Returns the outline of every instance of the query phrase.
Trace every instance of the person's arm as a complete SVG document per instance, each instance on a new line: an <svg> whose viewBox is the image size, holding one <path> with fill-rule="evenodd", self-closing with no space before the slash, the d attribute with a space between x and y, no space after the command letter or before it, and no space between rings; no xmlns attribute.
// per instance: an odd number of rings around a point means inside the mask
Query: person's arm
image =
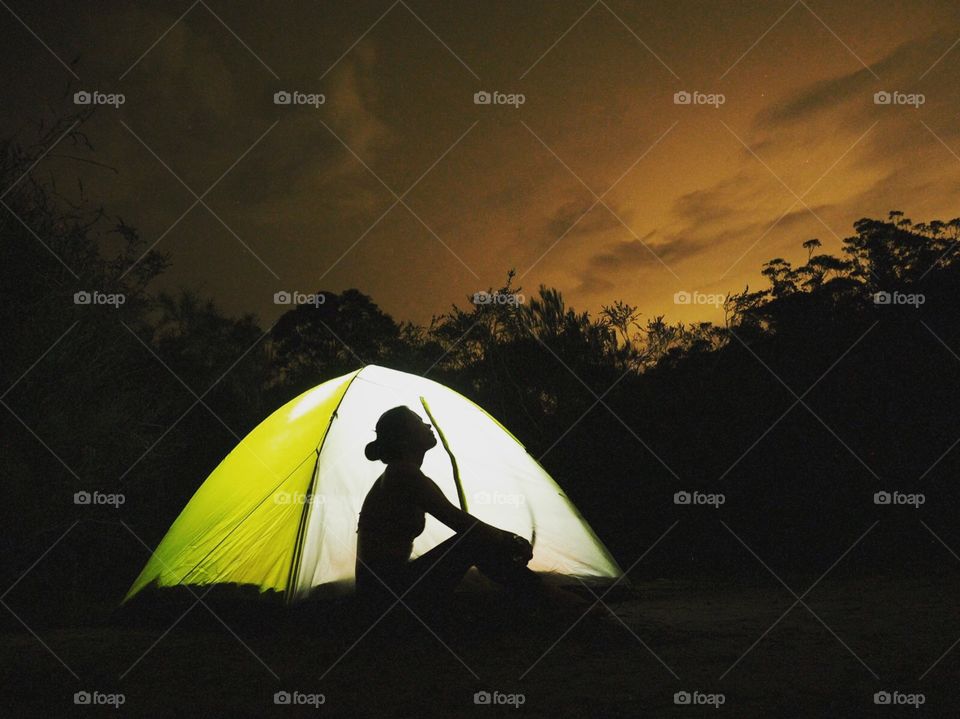
<svg viewBox="0 0 960 719"><path fill-rule="evenodd" d="M473 531L481 530L485 527L494 529L451 503L437 485L428 477L418 470L410 473L411 484L414 488L417 500L424 510L452 529L457 532L464 532L477 524Z"/></svg>
<svg viewBox="0 0 960 719"><path fill-rule="evenodd" d="M518 548L520 552L528 560L532 554L532 549L524 539L510 532L497 528L482 521L452 504L436 484L418 469L411 473L411 482L414 487L419 502L425 511L456 532L464 532L469 530L495 543L519 542L527 546Z"/></svg>

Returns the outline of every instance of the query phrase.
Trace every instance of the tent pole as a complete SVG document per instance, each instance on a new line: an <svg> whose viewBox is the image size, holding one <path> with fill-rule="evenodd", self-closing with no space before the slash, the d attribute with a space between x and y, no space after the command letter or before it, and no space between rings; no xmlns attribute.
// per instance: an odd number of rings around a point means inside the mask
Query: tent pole
<svg viewBox="0 0 960 719"><path fill-rule="evenodd" d="M310 482L304 497L304 508L302 509L292 558L285 598L287 605L293 602L295 585L299 577L299 566L302 555L303 544L308 516L319 470L319 462L320 452L319 448L315 450L316 456Z"/></svg>
<svg viewBox="0 0 960 719"><path fill-rule="evenodd" d="M452 475L454 480L461 509L465 512L468 512L467 504L465 494L462 485L456 460L448 444L445 436L442 430L437 423L435 417L432 415L425 397L421 396L420 401L440 439L441 442L450 460L452 469Z"/></svg>

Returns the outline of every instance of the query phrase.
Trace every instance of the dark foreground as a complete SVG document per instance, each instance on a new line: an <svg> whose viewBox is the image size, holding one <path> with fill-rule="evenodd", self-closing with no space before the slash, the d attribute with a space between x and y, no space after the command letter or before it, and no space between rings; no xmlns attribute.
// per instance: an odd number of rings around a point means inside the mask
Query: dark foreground
<svg viewBox="0 0 960 719"><path fill-rule="evenodd" d="M220 619L198 604L170 629L184 609L162 618L122 617L107 625L39 630L36 638L8 614L2 656L4 716L287 717L291 716L482 717L520 715L543 717L731 716L755 717L960 716L960 648L947 652L960 637L956 581L918 579L825 580L804 596L814 578L786 580L804 601L780 619L797 600L784 586L768 584L649 581L636 583L636 596L607 601L620 620L589 617L570 627L578 615L516 615L498 596L461 596L446 614L420 621L400 606L369 631L357 621L351 603L317 605L291 614L230 609L209 601ZM122 706L74 704L77 691L90 691L93 703L111 701L106 695L123 693ZM875 704L876 692L890 692L892 705ZM474 703L476 692L490 692L490 705ZM289 694L291 704L275 704L276 692Z"/></svg>

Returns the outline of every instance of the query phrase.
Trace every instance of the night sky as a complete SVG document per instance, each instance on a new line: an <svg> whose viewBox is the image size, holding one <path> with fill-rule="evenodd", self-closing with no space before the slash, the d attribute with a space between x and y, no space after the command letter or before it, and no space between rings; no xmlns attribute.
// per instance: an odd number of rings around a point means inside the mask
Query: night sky
<svg viewBox="0 0 960 719"><path fill-rule="evenodd" d="M715 306L674 304L676 292L722 293L764 286L760 265L771 258L806 259L802 241L816 237L835 252L857 218L901 210L916 221L954 218L960 181L960 5L954 1L758 2L475 2L225 3L31 3L7 0L0 9L5 75L0 130L28 142L35 122L73 111L73 93L82 90L124 94L122 107L100 106L84 127L95 153L62 144L49 151L33 172L37 180L52 178L66 198L86 200L122 217L173 259L160 287L196 287L231 313L253 312L270 322L285 308L272 304L275 291L360 288L396 318L424 322L480 289L499 286L513 267L527 296L541 283L560 288L570 305L593 311L617 298L638 305L645 319L663 313L669 321L722 318ZM324 94L323 105L276 105L277 91ZM522 106L474 103L479 91L524 95ZM674 93L683 92L722 95L723 104L677 104ZM923 97L911 104L875 104L877 91Z"/></svg>

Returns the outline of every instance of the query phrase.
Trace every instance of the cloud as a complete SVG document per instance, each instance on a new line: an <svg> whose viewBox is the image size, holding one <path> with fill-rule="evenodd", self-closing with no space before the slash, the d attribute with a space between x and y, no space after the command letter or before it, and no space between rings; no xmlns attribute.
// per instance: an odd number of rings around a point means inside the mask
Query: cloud
<svg viewBox="0 0 960 719"><path fill-rule="evenodd" d="M615 283L611 281L608 277L594 272L587 271L580 274L580 281L575 287L574 291L578 293L593 294L608 293L616 287Z"/></svg>
<svg viewBox="0 0 960 719"><path fill-rule="evenodd" d="M721 180L710 187L690 192L680 196L674 203L673 212L684 222L695 226L699 226L723 220L734 214L736 205L731 200L731 196L748 188L749 184L743 172Z"/></svg>
<svg viewBox="0 0 960 719"><path fill-rule="evenodd" d="M392 139L392 134L387 125L376 114L376 105L379 94L376 82L377 56L375 46L370 42L355 49L350 58L342 63L332 75L330 86L330 103L329 112L333 123L355 152L367 160Z"/></svg>
<svg viewBox="0 0 960 719"><path fill-rule="evenodd" d="M945 36L937 34L903 43L871 66L870 70L862 67L848 74L822 80L810 84L783 102L759 113L756 118L756 126L760 128L777 127L806 120L819 113L833 110L846 103L859 100L871 104L873 92L883 89L897 89L904 91L915 84L920 76L929 66L929 47L943 41Z"/></svg>
<svg viewBox="0 0 960 719"><path fill-rule="evenodd" d="M276 175L288 178L286 183L259 189L256 212L273 224L277 216L283 217L285 225L299 225L303 231L313 227L320 216L336 218L338 227L345 220L362 219L367 225L393 201L392 195L364 165L368 166L387 183L391 182L381 170L383 152L394 144L395 134L378 113L379 92L376 81L377 52L370 40L353 50L332 72L324 89L326 101L319 111L301 108L283 113L277 131L283 138L282 149L271 161L277 166ZM405 188L392 187L399 194ZM311 208L312 212L306 214L302 208ZM328 132L321 120L330 127Z"/></svg>
<svg viewBox="0 0 960 719"><path fill-rule="evenodd" d="M595 234L622 227L620 222L608 209L598 202L594 207L594 199L578 201L568 201L559 206L547 222L545 230L551 243L564 234L568 236ZM613 207L613 211L623 216L617 209Z"/></svg>
<svg viewBox="0 0 960 719"><path fill-rule="evenodd" d="M589 257L585 266L575 274L579 281L575 289L576 293L608 295L619 286L613 279L617 274L648 268L662 268L664 263L668 266L694 255L705 249L703 245L689 238L676 237L664 242L652 243L657 233L654 229L640 238L610 244L604 250Z"/></svg>
<svg viewBox="0 0 960 719"><path fill-rule="evenodd" d="M610 245L601 252L591 256L588 261L591 267L607 270L627 269L659 265L661 260L666 265L684 260L700 252L703 248L702 243L685 237L676 237L660 243L650 242L657 233L654 229L641 238L618 242Z"/></svg>
<svg viewBox="0 0 960 719"><path fill-rule="evenodd" d="M770 223L758 221L754 216L746 217L742 214L742 207L756 207L764 190L742 170L717 181L707 188L692 191L678 197L671 206L671 218L663 227L649 231L641 237L608 243L599 251L588 256L576 275L580 281L576 291L588 293L608 292L616 286L612 278L619 274L649 269L663 270L664 265L671 268L728 242L756 237Z"/></svg>
<svg viewBox="0 0 960 719"><path fill-rule="evenodd" d="M840 104L861 97L868 97L871 86L877 81L865 67L853 73L817 82L804 88L801 92L779 105L774 105L758 114L756 120L758 125L762 127L779 126L807 119L817 113L834 109Z"/></svg>
<svg viewBox="0 0 960 719"><path fill-rule="evenodd" d="M884 216L889 209L906 205L930 207L930 211L939 211L945 204L940 199L956 185L956 158L950 153L959 151L960 129L956 123L960 86L956 72L956 58L949 55L934 64L957 39L944 33L932 33L900 44L871 67L881 78L880 82L863 69L808 85L785 102L756 116L754 127L763 135L751 145L765 157L787 157L799 147L808 147L809 156L825 171L844 153L843 165L831 171L817 192L830 191L834 214L845 212L850 216L868 214ZM880 90L924 94L925 102L920 108L874 104L873 94ZM842 142L833 139L842 132L846 136Z"/></svg>
<svg viewBox="0 0 960 719"><path fill-rule="evenodd" d="M842 238L845 231L850 228L842 227L832 227L827 218L828 213L836 209L835 205L827 204L811 205L810 208L799 206L782 217L777 225L777 229L783 232L806 226L812 222L821 236L834 237L831 229ZM827 224L826 228L820 219Z"/></svg>

